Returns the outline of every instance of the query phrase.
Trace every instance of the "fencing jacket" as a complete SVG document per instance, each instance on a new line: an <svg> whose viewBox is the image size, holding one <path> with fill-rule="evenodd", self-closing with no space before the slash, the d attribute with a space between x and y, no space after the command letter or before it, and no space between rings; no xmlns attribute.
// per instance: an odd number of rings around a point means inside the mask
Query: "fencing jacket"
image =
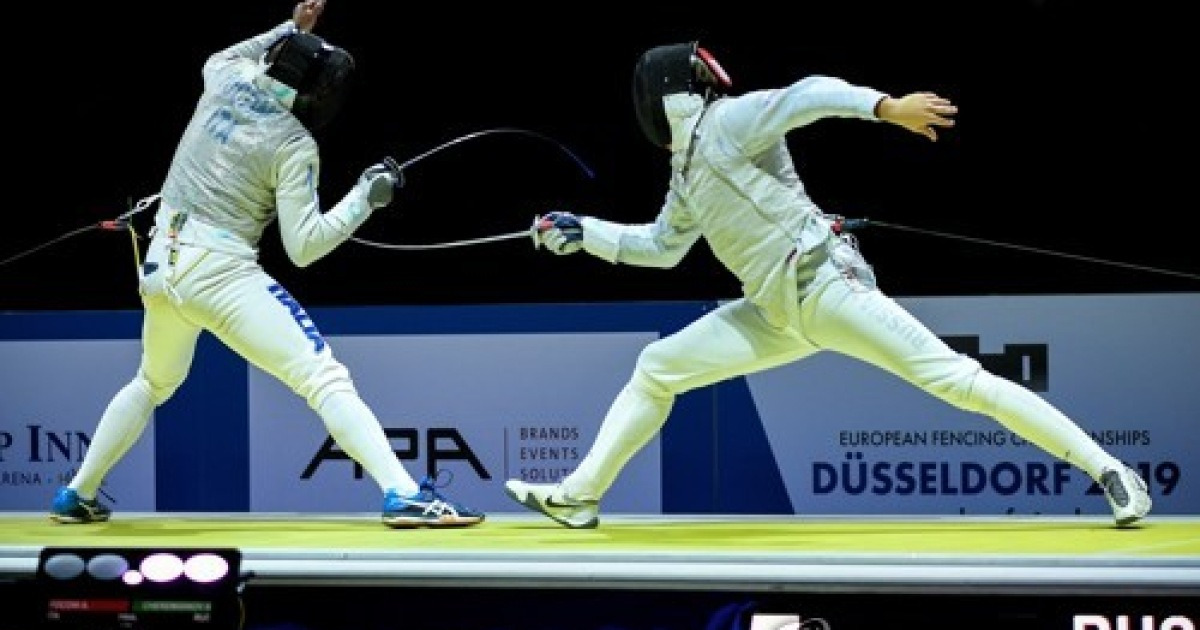
<svg viewBox="0 0 1200 630"><path fill-rule="evenodd" d="M702 236L720 262L740 280L745 297L761 308L766 320L779 327L795 323L799 291L816 270L812 268L823 260L825 245L835 237L831 222L810 199L796 171L785 138L786 132L827 117L850 117L876 121L875 107L885 93L828 76L810 76L784 88L762 90L716 100L706 108L700 95L676 94L663 98L672 131L671 183L663 206L652 224L624 225L592 217L582 217L585 251L611 262L656 267L674 267Z"/></svg>
<svg viewBox="0 0 1200 630"><path fill-rule="evenodd" d="M187 214L179 230L179 242L239 256L256 257L264 229L277 217L285 251L295 264L305 267L333 250L350 236L372 213L361 180L329 212L322 212L318 191L320 164L318 146L313 136L261 78L263 72L262 57L270 45L296 29L290 20L270 30L211 55L202 67L204 90L176 150L162 190L156 225L165 228L176 213Z"/></svg>

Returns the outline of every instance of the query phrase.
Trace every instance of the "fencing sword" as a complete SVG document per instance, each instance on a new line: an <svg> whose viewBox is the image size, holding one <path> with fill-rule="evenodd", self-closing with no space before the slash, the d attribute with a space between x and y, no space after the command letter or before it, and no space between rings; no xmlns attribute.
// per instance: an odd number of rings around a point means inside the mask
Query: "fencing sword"
<svg viewBox="0 0 1200 630"><path fill-rule="evenodd" d="M1200 274L1192 273L1094 257L969 236L881 221L868 218L850 218L831 214L833 221L832 229L838 234L856 232L869 227L880 227L937 237L1054 256L1097 264L1102 264L1140 271L1174 276L1194 280L1200 280ZM537 244L537 227L535 219L533 227L521 230L483 237L443 243L420 245L381 245L390 249L420 250L457 247L523 238L533 238Z"/></svg>
<svg viewBox="0 0 1200 630"><path fill-rule="evenodd" d="M383 162L403 181L403 171L421 161L459 144L485 136L501 134L512 134L530 137L552 144L572 159L589 178L595 178L593 170L577 155L562 143L540 132L514 127L500 127L480 130L463 135L436 146L402 163L389 156ZM95 222L70 231L0 261L0 267L32 254L62 241L93 230L115 231L130 230L136 247L136 234L132 228L131 220L134 215L148 208L162 196L159 192L144 198L126 212L111 220ZM349 240L373 247L395 250L425 250L464 246L531 236L530 229L506 234L446 243L413 245L382 243L351 235Z"/></svg>
<svg viewBox="0 0 1200 630"><path fill-rule="evenodd" d="M1112 260L940 231L865 218L848 218L832 214L834 232L853 232L869 227L878 227L1052 256L1199 281L1200 274ZM467 134L438 145L401 164L392 159L392 167L401 171L435 154L464 142L487 135L506 133L525 135L551 143L572 158L590 179L595 175L585 162L561 143L541 133L519 128L492 128ZM129 210L112 220L91 223L0 261L2 266L69 238L93 230L118 231L129 229L132 234L131 218L157 201L161 195L156 193L143 198ZM506 233L442 243L422 244L398 244L382 243L351 236L351 240L369 246L393 250L417 251L467 246L524 238L536 238L536 221L534 227ZM136 233L133 240L136 247Z"/></svg>
<svg viewBox="0 0 1200 630"><path fill-rule="evenodd" d="M500 134L516 134L531 137L553 145L572 159L590 179L595 177L593 170L579 157L562 143L542 133L521 128L511 127L501 127L472 132L443 143L416 156L403 163L398 163L391 157L384 160L403 182L403 170L435 154L467 141L487 135ZM536 229L532 228L501 234L440 243L418 244L405 244L383 243L353 236L348 239L360 244L383 249L405 251L417 251L452 248L509 240L517 238L533 238L536 244Z"/></svg>
<svg viewBox="0 0 1200 630"><path fill-rule="evenodd" d="M361 244L384 249L406 251L417 251L452 248L480 244L510 240L518 238L536 238L535 228L521 230L494 235L446 242L421 244L404 244L382 243L357 237L351 237L352 240Z"/></svg>

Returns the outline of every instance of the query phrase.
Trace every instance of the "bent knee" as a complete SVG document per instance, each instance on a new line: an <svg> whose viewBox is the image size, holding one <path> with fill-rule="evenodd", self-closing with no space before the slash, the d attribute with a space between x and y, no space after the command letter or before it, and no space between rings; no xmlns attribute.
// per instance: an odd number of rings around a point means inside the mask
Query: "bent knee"
<svg viewBox="0 0 1200 630"><path fill-rule="evenodd" d="M186 374L168 377L152 377L140 369L132 382L142 390L155 407L161 405L173 396L185 379Z"/></svg>
<svg viewBox="0 0 1200 630"><path fill-rule="evenodd" d="M282 379L289 388L307 402L311 409L318 410L330 394L342 391L355 391L354 386L348 369L327 353L321 360L308 362L300 369L284 375Z"/></svg>
<svg viewBox="0 0 1200 630"><path fill-rule="evenodd" d="M655 350L655 345L651 344L642 350L635 364L630 384L638 388L648 395L654 398L667 398L675 396L687 389L681 385L681 381L673 376L663 368L663 363Z"/></svg>

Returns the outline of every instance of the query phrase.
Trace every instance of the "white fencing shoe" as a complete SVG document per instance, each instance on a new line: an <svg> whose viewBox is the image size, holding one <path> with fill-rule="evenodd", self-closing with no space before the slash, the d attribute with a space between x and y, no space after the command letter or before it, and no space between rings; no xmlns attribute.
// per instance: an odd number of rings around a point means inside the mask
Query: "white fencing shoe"
<svg viewBox="0 0 1200 630"><path fill-rule="evenodd" d="M1100 475L1099 484L1104 491L1112 509L1117 527L1123 527L1134 524L1149 513L1152 503L1146 482L1131 468L1123 465L1119 469L1105 469Z"/></svg>
<svg viewBox="0 0 1200 630"><path fill-rule="evenodd" d="M598 524L598 501L582 500L574 499L563 495L556 484L533 484L511 479L505 482L505 491L513 499L528 508L540 512L559 523L570 528L585 529L596 528Z"/></svg>

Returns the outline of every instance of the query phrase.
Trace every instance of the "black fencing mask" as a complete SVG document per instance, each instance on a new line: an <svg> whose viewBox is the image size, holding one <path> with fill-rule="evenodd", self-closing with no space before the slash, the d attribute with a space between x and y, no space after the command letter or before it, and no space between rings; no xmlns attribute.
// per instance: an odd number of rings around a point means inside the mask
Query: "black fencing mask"
<svg viewBox="0 0 1200 630"><path fill-rule="evenodd" d="M663 97L675 93L702 94L707 102L728 90L732 86L729 77L713 56L695 42L659 46L648 50L639 59L634 70L632 90L635 110L639 124L647 137L656 145L666 148L671 142L670 128L664 111Z"/></svg>
<svg viewBox="0 0 1200 630"><path fill-rule="evenodd" d="M336 114L343 102L349 87L349 79L354 67L354 60L347 51L329 44L316 35L304 32L297 32L283 39L272 48L267 57L267 75L296 90L296 96L291 108L294 115L311 130L316 130L326 125Z"/></svg>

